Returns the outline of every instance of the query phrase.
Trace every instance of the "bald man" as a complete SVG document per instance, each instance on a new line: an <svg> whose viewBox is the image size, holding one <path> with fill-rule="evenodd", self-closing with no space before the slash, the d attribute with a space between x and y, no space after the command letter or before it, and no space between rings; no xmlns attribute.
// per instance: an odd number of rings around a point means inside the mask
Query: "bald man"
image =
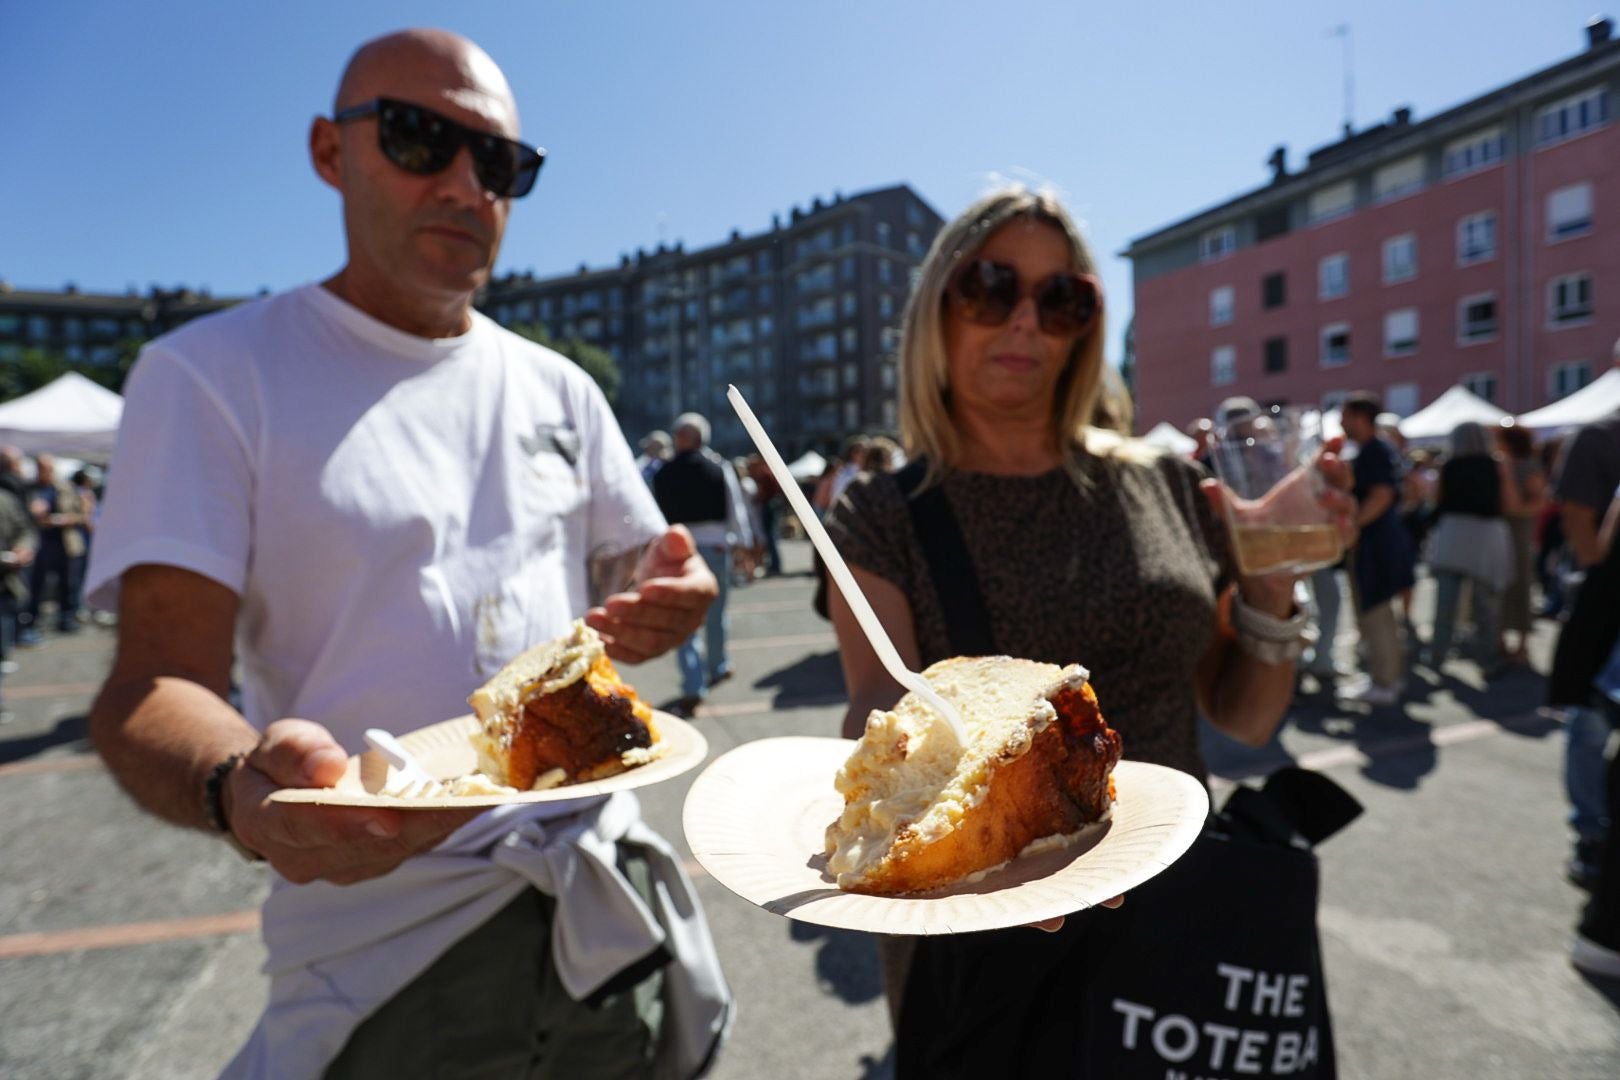
<svg viewBox="0 0 1620 1080"><path fill-rule="evenodd" d="M86 586L94 602L120 611L118 653L90 719L97 749L139 804L173 823L212 832L273 872L263 922L271 984L267 1009L227 1076L693 1076L713 1054L729 1018L729 996L697 903L673 850L643 824L633 795L509 806L488 812L340 808L269 801L276 789L334 785L369 726L404 732L466 713L466 695L517 653L586 617L615 659L633 664L671 649L699 626L718 586L685 530L666 526L595 383L566 359L507 332L472 310L474 293L489 280L512 203L531 189L543 155L520 141L517 109L502 71L477 45L444 31L408 30L364 44L344 71L332 114L312 122L308 149L316 174L341 195L348 259L331 278L196 321L149 344L130 377L119 444ZM588 609L588 551L647 545L633 589ZM228 703L233 657L241 664L242 712Z"/></svg>

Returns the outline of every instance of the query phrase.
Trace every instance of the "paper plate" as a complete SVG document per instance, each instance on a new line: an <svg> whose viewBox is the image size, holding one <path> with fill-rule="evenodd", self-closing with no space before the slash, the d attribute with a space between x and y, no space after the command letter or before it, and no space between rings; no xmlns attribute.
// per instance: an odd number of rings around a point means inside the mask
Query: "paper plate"
<svg viewBox="0 0 1620 1080"><path fill-rule="evenodd" d="M980 880L907 897L879 897L841 891L824 871L824 832L844 808L832 781L856 744L844 739L788 737L755 741L728 752L705 769L687 794L683 822L688 843L705 870L724 886L755 905L789 918L838 928L906 935L948 934L1011 927L1075 912L1123 893L1153 877L1183 854L1202 830L1210 806L1204 786L1192 776L1170 768L1122 760L1115 770L1117 800L1109 822L1090 827L1068 847L1022 856Z"/></svg>
<svg viewBox="0 0 1620 1080"><path fill-rule="evenodd" d="M389 784L393 770L372 750L350 758L344 776L334 788L279 789L270 796L271 801L339 806L413 809L474 808L511 804L572 800L655 784L683 774L703 762L708 752L706 740L696 728L675 716L655 710L653 715L665 749L657 759L608 778L513 795L439 796L407 798L379 794ZM443 781L475 771L477 761L472 739L478 728L477 718L469 715L438 723L397 737L429 774Z"/></svg>

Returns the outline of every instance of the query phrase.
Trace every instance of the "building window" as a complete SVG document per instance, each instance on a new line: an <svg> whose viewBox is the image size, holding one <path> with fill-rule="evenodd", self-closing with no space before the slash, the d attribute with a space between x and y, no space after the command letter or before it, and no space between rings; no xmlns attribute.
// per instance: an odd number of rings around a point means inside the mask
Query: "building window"
<svg viewBox="0 0 1620 1080"><path fill-rule="evenodd" d="M891 225L885 222L879 222L876 226L876 240L878 244L885 247L889 246L891 237Z"/></svg>
<svg viewBox="0 0 1620 1080"><path fill-rule="evenodd" d="M857 351L858 345L858 331L852 327L847 327L842 330L841 338L843 351L847 353L853 353Z"/></svg>
<svg viewBox="0 0 1620 1080"><path fill-rule="evenodd" d="M892 283L892 267L888 260L884 259L879 259L877 264L878 270L878 279L880 283L887 284Z"/></svg>
<svg viewBox="0 0 1620 1080"><path fill-rule="evenodd" d="M1461 176L1500 163L1504 155L1504 139L1501 127L1491 127L1447 144L1444 150L1442 172L1446 178Z"/></svg>
<svg viewBox="0 0 1620 1080"><path fill-rule="evenodd" d="M846 391L855 389L859 383L859 365L855 363L847 363L843 365L843 387Z"/></svg>
<svg viewBox="0 0 1620 1080"><path fill-rule="evenodd" d="M1234 292L1232 286L1222 286L1211 290L1209 297L1209 320L1211 326L1223 326L1232 322L1233 318Z"/></svg>
<svg viewBox="0 0 1620 1080"><path fill-rule="evenodd" d="M1235 348L1231 346L1218 346L1211 352L1211 386L1223 386L1228 385L1235 381Z"/></svg>
<svg viewBox="0 0 1620 1080"><path fill-rule="evenodd" d="M1318 190L1310 195L1308 202L1308 217L1312 225L1341 217L1351 212L1354 208L1354 182L1347 180Z"/></svg>
<svg viewBox="0 0 1620 1080"><path fill-rule="evenodd" d="M1200 240L1200 261L1209 261L1224 257L1236 249L1235 226L1227 225L1204 233Z"/></svg>
<svg viewBox="0 0 1620 1080"><path fill-rule="evenodd" d="M1378 201L1392 200L1421 189L1424 184L1424 159L1422 155L1413 155L1378 169L1374 174L1373 185L1374 198Z"/></svg>
<svg viewBox="0 0 1620 1080"><path fill-rule="evenodd" d="M1419 319L1416 308L1407 308L1386 313L1384 320L1384 355L1391 358L1411 355L1417 351Z"/></svg>
<svg viewBox="0 0 1620 1080"><path fill-rule="evenodd" d="M852 316L856 314L858 310L858 300L856 294L852 291L845 291L840 298L840 306L841 314L846 317Z"/></svg>
<svg viewBox="0 0 1620 1080"><path fill-rule="evenodd" d="M1587 361L1572 361L1555 365L1549 373L1549 400L1555 401L1563 398L1588 385L1591 380L1591 368Z"/></svg>
<svg viewBox="0 0 1620 1080"><path fill-rule="evenodd" d="M1592 289L1592 275L1587 272L1560 276L1551 280L1548 287L1548 323L1555 326L1587 322L1593 316Z"/></svg>
<svg viewBox="0 0 1620 1080"><path fill-rule="evenodd" d="M1262 280L1262 308L1269 310L1279 308L1286 304L1286 274L1280 271L1265 276Z"/></svg>
<svg viewBox="0 0 1620 1080"><path fill-rule="evenodd" d="M1263 352L1264 357L1263 369L1266 374L1274 374L1286 372L1288 364L1288 340L1284 335L1267 339L1264 343Z"/></svg>
<svg viewBox="0 0 1620 1080"><path fill-rule="evenodd" d="M1260 212L1255 217L1256 241L1262 241L1288 233L1290 229L1289 209L1286 203Z"/></svg>
<svg viewBox="0 0 1620 1080"><path fill-rule="evenodd" d="M1383 283L1392 284L1410 280L1417 275L1417 244L1415 235L1409 233L1386 240L1383 245Z"/></svg>
<svg viewBox="0 0 1620 1080"><path fill-rule="evenodd" d="M894 314L894 304L892 296L886 292L879 295L879 314L880 318L886 320L892 318Z"/></svg>
<svg viewBox="0 0 1620 1080"><path fill-rule="evenodd" d="M1496 215L1494 211L1485 211L1459 218L1457 229L1457 263L1461 266L1492 259L1496 254Z"/></svg>
<svg viewBox="0 0 1620 1080"><path fill-rule="evenodd" d="M881 404L882 422L885 428L892 430L896 427L896 402L892 399L886 399Z"/></svg>
<svg viewBox="0 0 1620 1080"><path fill-rule="evenodd" d="M1412 381L1388 385L1383 396L1383 402L1386 409L1401 416L1408 416L1417 411L1418 401L1418 385Z"/></svg>
<svg viewBox="0 0 1620 1080"><path fill-rule="evenodd" d="M16 337L21 325L20 317L15 314L0 314L0 337Z"/></svg>
<svg viewBox="0 0 1620 1080"><path fill-rule="evenodd" d="M1490 340L1495 337L1497 330L1497 307L1494 294L1485 294L1466 298L1459 302L1459 342L1466 344Z"/></svg>
<svg viewBox="0 0 1620 1080"><path fill-rule="evenodd" d="M843 425L846 431L852 431L859 426L859 406L856 400L846 400L843 404Z"/></svg>
<svg viewBox="0 0 1620 1080"><path fill-rule="evenodd" d="M1349 291L1349 270L1348 255L1344 253L1336 253L1319 260L1319 299L1324 300L1334 299L1346 296Z"/></svg>
<svg viewBox="0 0 1620 1080"><path fill-rule="evenodd" d="M1320 362L1323 367L1338 367L1350 363L1350 328L1348 323L1338 323L1322 328L1320 339Z"/></svg>
<svg viewBox="0 0 1620 1080"><path fill-rule="evenodd" d="M1608 97L1606 88L1598 87L1550 104L1539 111L1536 118L1536 137L1539 146L1547 146L1576 136L1599 127L1607 121Z"/></svg>
<svg viewBox="0 0 1620 1080"><path fill-rule="evenodd" d="M888 391L894 390L897 384L896 373L896 366L890 362L880 365L880 385L883 390Z"/></svg>
<svg viewBox="0 0 1620 1080"><path fill-rule="evenodd" d="M1555 190L1549 194L1547 201L1547 239L1549 243L1584 234L1590 231L1592 222L1592 192L1590 183L1580 183Z"/></svg>
<svg viewBox="0 0 1620 1080"><path fill-rule="evenodd" d="M1459 383L1467 390L1488 402L1495 402L1497 387L1497 381L1495 373L1471 373L1462 377Z"/></svg>

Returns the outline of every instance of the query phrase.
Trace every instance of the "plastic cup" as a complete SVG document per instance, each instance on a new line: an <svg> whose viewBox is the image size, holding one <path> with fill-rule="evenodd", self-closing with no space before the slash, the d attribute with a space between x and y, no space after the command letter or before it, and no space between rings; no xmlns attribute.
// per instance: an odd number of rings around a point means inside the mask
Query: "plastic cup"
<svg viewBox="0 0 1620 1080"><path fill-rule="evenodd" d="M1321 412L1295 407L1275 408L1255 414L1236 417L1217 430L1212 454L1216 475L1226 490L1224 502L1234 555L1241 574L1247 576L1274 575L1299 576L1335 563L1343 556L1342 539L1331 512L1320 500L1326 483L1315 466L1323 444Z"/></svg>

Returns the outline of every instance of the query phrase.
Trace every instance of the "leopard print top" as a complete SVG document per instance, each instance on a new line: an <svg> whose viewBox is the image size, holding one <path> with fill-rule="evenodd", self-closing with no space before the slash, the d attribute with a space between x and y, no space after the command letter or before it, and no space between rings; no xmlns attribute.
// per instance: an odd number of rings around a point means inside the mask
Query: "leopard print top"
<svg viewBox="0 0 1620 1080"><path fill-rule="evenodd" d="M1083 486L1061 469L1026 478L952 471L942 484L971 556L999 651L1058 665L1077 662L1088 668L1103 714L1124 739L1125 756L1206 776L1197 740L1194 670L1215 634L1217 596L1235 574L1225 527L1197 486L1204 473L1196 464L1169 455L1144 464L1088 455L1082 462ZM941 605L899 487L893 475L869 475L851 484L829 515L827 527L845 560L895 584L909 600L924 665L952 655Z"/></svg>

